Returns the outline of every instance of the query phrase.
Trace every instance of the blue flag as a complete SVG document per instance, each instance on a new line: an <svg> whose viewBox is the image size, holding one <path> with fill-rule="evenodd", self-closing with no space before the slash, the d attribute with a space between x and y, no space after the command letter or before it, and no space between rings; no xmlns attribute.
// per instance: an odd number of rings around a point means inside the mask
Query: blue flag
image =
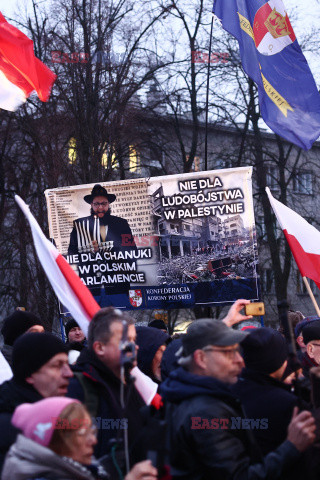
<svg viewBox="0 0 320 480"><path fill-rule="evenodd" d="M320 136L320 96L310 69L297 41L285 8L281 0L271 0L267 2L263 0L215 0L213 11L222 22L223 28L235 37L239 43L242 64L245 71L257 85L258 89L261 114L265 122L274 132L305 150L310 149L313 143Z"/></svg>

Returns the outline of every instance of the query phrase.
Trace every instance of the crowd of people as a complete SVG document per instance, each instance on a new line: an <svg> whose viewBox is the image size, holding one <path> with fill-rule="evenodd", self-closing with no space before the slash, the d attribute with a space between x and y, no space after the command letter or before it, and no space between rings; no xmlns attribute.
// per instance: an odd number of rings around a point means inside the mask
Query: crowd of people
<svg viewBox="0 0 320 480"><path fill-rule="evenodd" d="M189 327L186 334L170 337L164 322L157 320L146 326L136 327L130 315L112 307L102 308L91 321L87 332L82 331L75 319L69 319L65 326L66 342L44 329L41 320L29 312L17 311L5 319L1 331L4 341L3 353L12 370L12 378L0 384L0 467L2 480L25 480L118 479L133 480L178 479L183 480L302 479L319 479L317 412L312 402L317 396L310 377L313 368L320 366L320 317L303 317L300 312L289 312L288 320L295 334L297 356L293 345L288 345L282 326L278 330L262 327L242 330L233 326L250 318L241 313L248 300L237 300L222 321L207 318L194 321Z"/></svg>

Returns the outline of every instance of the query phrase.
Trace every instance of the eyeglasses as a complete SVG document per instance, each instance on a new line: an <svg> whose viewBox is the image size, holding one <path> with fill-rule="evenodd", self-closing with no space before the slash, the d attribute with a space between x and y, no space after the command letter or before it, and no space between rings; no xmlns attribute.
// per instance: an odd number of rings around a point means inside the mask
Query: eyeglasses
<svg viewBox="0 0 320 480"><path fill-rule="evenodd" d="M228 349L213 347L207 347L203 348L203 351L207 352L212 351L220 352L224 354L228 359L232 360L235 358L236 354L240 354L240 346L230 349Z"/></svg>
<svg viewBox="0 0 320 480"><path fill-rule="evenodd" d="M320 347L320 344L314 343L311 344L314 346Z"/></svg>
<svg viewBox="0 0 320 480"><path fill-rule="evenodd" d="M90 435L97 436L97 426L95 425L91 425L90 427L84 428L86 427L81 428L75 432L76 434L80 436L84 436L88 437Z"/></svg>
<svg viewBox="0 0 320 480"><path fill-rule="evenodd" d="M93 205L96 208L100 206L101 206L105 207L109 205L109 202L93 202L92 206Z"/></svg>

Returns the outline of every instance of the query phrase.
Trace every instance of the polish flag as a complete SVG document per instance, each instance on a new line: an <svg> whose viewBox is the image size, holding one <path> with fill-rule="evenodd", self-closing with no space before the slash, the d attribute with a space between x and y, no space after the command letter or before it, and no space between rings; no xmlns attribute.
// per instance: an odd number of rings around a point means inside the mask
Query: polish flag
<svg viewBox="0 0 320 480"><path fill-rule="evenodd" d="M303 218L295 212L274 198L267 186L266 191L275 214L288 242L293 255L302 276L313 280L320 289L320 232Z"/></svg>
<svg viewBox="0 0 320 480"><path fill-rule="evenodd" d="M23 33L15 27L7 22L0 11L0 108L11 111L14 111L24 102L35 89L41 101L45 102L49 99L52 87L56 79L56 75L34 55L33 42Z"/></svg>
<svg viewBox="0 0 320 480"><path fill-rule="evenodd" d="M90 291L83 283L62 255L58 251L54 245L46 238L37 222L26 203L16 194L15 199L29 222L31 229L37 254L41 264L50 282L55 293L60 301L68 310L87 336L88 325L93 317L100 309L100 307L93 297Z"/></svg>

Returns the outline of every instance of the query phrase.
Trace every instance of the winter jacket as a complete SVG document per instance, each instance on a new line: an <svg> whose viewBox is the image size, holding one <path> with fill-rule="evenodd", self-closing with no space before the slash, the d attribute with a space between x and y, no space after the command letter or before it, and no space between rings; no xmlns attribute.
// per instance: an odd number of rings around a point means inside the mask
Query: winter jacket
<svg viewBox="0 0 320 480"><path fill-rule="evenodd" d="M16 441L12 446L9 451L5 461L2 473L1 480L36 480L44 479L57 480L95 480L96 477L91 473L89 469L77 462L69 458L60 456L49 449L37 443L21 434L19 434Z"/></svg>
<svg viewBox="0 0 320 480"><path fill-rule="evenodd" d="M266 454L278 447L286 439L287 433L287 429L291 419L294 407L298 405L298 399L290 390L289 386L267 375L246 369L242 373L237 384L232 387L232 391L240 400L248 418L267 418L268 429L255 429L253 432L263 454Z"/></svg>
<svg viewBox="0 0 320 480"><path fill-rule="evenodd" d="M187 480L214 480L275 479L280 478L284 467L299 458L299 453L291 442L286 441L280 445L278 449L263 458L255 446L249 421L245 419L240 402L231 392L230 388L225 384L213 378L191 374L182 368L178 368L170 373L169 377L161 386L160 391L166 403L167 412L166 417L169 429L170 459L173 474L173 478Z"/></svg>
<svg viewBox="0 0 320 480"><path fill-rule="evenodd" d="M124 385L124 394L125 408L122 409L120 399L121 381L101 362L91 350L84 348L81 353L76 364L73 368L75 375L70 381L67 397L78 399L86 405L90 413L95 419L96 424L98 428L98 442L95 448L95 454L96 458L100 458L104 455L109 454L114 440L121 443L124 437L125 430L128 429L128 434L130 449L133 450L139 443L141 429L143 421L140 410L145 404L140 395L133 385ZM144 459L139 457L137 460Z"/></svg>
<svg viewBox="0 0 320 480"><path fill-rule="evenodd" d="M18 383L13 379L5 382L0 386L0 433L0 472L2 467L5 456L11 445L15 442L18 431L11 423L12 415L16 407L23 403L33 403L42 399L43 397L30 385L23 383Z"/></svg>
<svg viewBox="0 0 320 480"><path fill-rule="evenodd" d="M81 352L86 346L87 348L87 341L85 338L83 341L79 342L76 341L72 342L66 342L66 346L68 350L68 351L73 350L75 350Z"/></svg>

